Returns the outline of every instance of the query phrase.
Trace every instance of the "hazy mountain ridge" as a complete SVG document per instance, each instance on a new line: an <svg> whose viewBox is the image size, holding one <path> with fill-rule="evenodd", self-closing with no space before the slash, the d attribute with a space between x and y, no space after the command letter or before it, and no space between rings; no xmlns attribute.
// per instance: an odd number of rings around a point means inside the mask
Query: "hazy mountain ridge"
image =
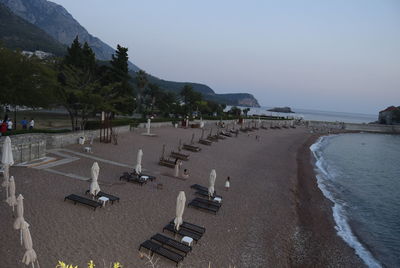
<svg viewBox="0 0 400 268"><path fill-rule="evenodd" d="M80 25L66 9L60 5L46 0L0 0L0 2L7 6L10 10L23 19L41 29L60 43L66 45L70 45L75 37L78 35L81 42L88 42L95 53L98 60L107 61L111 59L111 55L116 52L114 49L89 33L84 27ZM213 89L206 85L198 83L186 82L178 82L163 80L150 75L149 81L160 86L160 88L178 93L186 83L191 85L195 91L201 92L206 99L211 100L230 105L253 106L260 106L253 95L245 93L231 94L216 94ZM139 69L136 65L130 63L131 74L135 74Z"/></svg>
<svg viewBox="0 0 400 268"><path fill-rule="evenodd" d="M38 27L28 22L16 15L0 2L0 41L7 47L11 49L17 49L31 51L39 50L49 52L58 56L64 55L66 50L66 46L64 46Z"/></svg>

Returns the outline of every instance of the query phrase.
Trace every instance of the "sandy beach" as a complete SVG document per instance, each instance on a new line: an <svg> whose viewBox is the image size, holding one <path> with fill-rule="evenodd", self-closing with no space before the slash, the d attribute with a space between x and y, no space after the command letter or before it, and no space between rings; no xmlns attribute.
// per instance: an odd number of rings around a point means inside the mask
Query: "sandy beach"
<svg viewBox="0 0 400 268"><path fill-rule="evenodd" d="M325 199L317 186L313 169L313 160L308 147L319 137L301 126L295 129L259 130L247 133L240 133L237 138L227 138L209 146L199 145L203 150L197 153L184 151L190 155L190 160L183 162L183 168L189 169L190 177L186 180L172 179L173 170L157 164L164 143L168 151L176 150L180 137L184 143L189 143L192 133L196 134L196 141L202 132L198 129L180 129L166 127L151 130L158 136L148 137L142 135L143 129L119 135L118 145L94 143L92 154L84 154L82 146L77 144L57 150L66 155L78 158L72 162L50 168L56 172L73 174L89 178L91 165L96 160L100 167L99 183L102 191L118 196L122 201L113 205L109 204L95 211L85 206L63 201L65 196L73 193L81 195L89 188L89 182L39 169L12 166L10 173L15 177L17 193L24 195L25 218L30 225L34 248L42 268L54 268L59 260L82 267L91 259L100 267L113 261L119 261L126 267L150 267L139 257L138 246L157 233L162 233L163 228L175 215L176 197L180 191L185 191L187 203L195 197L194 190L189 186L196 183L207 186L211 169L216 169L217 175L215 190L223 197L223 204L217 215L186 207L183 220L206 227L206 232L179 267L207 267L210 261L212 267L283 267L364 267L363 263L336 233L332 216L331 203ZM4 202L0 202L0 268L25 267L21 262L24 250L20 243L18 231L14 230L12 209ZM119 180L120 175L134 167L138 148L143 150L143 172L155 175L157 179L142 186ZM159 267L176 267L173 263L161 257L158 262ZM226 176L231 176L231 187L229 191L224 190ZM5 190L1 187L0 197L5 200ZM48 155L61 159L56 151ZM157 188L157 184L163 184L162 190ZM169 232L163 233L173 238Z"/></svg>

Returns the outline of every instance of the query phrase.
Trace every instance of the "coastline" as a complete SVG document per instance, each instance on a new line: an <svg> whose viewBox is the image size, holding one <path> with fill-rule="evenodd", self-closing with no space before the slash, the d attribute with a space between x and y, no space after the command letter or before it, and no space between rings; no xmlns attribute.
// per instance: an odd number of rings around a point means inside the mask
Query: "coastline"
<svg viewBox="0 0 400 268"><path fill-rule="evenodd" d="M362 267L366 267L365 263L356 254L355 250L348 245L337 233L335 229L335 222L333 216L333 203L323 195L318 186L315 169L315 159L309 147L316 142L320 137L330 135L328 134L313 134L299 149L297 155L298 172L297 177L297 185L295 194L296 200L296 209L298 221L298 230L295 237L296 241L294 248L293 247L294 257L290 259L293 267L310 267L315 266L318 262L318 266Z"/></svg>

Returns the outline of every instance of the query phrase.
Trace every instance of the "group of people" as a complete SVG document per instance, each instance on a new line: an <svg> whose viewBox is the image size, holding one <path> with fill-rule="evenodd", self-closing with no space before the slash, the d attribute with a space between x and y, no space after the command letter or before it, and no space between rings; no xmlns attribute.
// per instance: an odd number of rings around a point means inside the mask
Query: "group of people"
<svg viewBox="0 0 400 268"><path fill-rule="evenodd" d="M1 120L0 118L0 136L8 131L10 131L13 129L14 123L11 119L6 116L4 120ZM35 123L33 117L29 122L24 116L24 118L21 122L22 129L28 129L28 125L30 130L34 128Z"/></svg>

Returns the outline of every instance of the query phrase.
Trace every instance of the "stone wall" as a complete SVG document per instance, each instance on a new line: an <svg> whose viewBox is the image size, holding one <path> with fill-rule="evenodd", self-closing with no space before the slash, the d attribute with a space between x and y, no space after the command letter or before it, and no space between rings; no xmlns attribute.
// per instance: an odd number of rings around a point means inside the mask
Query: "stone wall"
<svg viewBox="0 0 400 268"><path fill-rule="evenodd" d="M35 133L31 134L27 134L11 136L11 141L13 154L14 162L17 163L25 162L40 158L45 157L46 153L46 143L45 134L38 134ZM3 145L5 137L0 137L0 144ZM0 146L0 151L2 151L2 146Z"/></svg>
<svg viewBox="0 0 400 268"><path fill-rule="evenodd" d="M335 122L313 121L306 121L306 125L310 128L312 128L320 132L327 132L331 130L336 130L357 131L377 133L387 133L400 134L400 125L392 125L370 124L363 124L351 123Z"/></svg>

